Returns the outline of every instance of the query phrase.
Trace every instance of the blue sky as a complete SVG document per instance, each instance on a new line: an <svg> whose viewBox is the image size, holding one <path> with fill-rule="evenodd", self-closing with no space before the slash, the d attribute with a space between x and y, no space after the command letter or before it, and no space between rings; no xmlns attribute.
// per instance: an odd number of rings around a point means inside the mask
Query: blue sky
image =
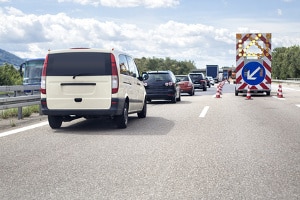
<svg viewBox="0 0 300 200"><path fill-rule="evenodd" d="M170 58L178 60L193 60L198 68L203 68L208 64L217 64L221 66L235 66L235 41L235 33L250 33L255 32L272 33L272 48L300 45L300 0L254 0L250 1L228 0L90 0L0 0L0 48L24 58L46 57L48 49L61 49L74 47L107 48L113 48L128 52L137 58L146 57Z"/></svg>

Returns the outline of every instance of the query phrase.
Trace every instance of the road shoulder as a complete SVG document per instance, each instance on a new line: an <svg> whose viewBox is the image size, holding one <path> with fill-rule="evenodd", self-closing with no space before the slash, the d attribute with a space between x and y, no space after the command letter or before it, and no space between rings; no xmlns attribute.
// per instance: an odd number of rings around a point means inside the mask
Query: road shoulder
<svg viewBox="0 0 300 200"><path fill-rule="evenodd" d="M25 126L34 124L42 121L46 121L47 120L47 116L45 115L41 115L37 113L33 113L32 115L28 117L24 117L24 118L19 120L17 117L13 117L6 119L0 119L0 125L1 129L0 132L3 132L11 130L16 128L20 128Z"/></svg>

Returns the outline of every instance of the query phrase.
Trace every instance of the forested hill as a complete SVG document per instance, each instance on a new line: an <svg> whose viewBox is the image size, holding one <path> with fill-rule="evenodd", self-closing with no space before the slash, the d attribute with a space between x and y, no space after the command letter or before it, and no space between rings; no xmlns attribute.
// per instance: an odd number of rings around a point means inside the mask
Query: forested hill
<svg viewBox="0 0 300 200"><path fill-rule="evenodd" d="M21 58L15 55L4 50L0 49L0 66L4 65L4 63L10 64L15 66L16 67L21 66L19 65L25 61Z"/></svg>

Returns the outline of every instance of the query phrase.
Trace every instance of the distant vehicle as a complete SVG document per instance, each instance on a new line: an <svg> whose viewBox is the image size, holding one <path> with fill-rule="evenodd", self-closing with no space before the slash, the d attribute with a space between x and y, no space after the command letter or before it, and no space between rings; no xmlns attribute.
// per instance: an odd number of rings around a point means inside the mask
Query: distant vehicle
<svg viewBox="0 0 300 200"><path fill-rule="evenodd" d="M45 58L38 58L36 59L30 59L26 61L20 65L20 70L21 74L23 77L23 85L40 85L41 83L41 78L42 70Z"/></svg>
<svg viewBox="0 0 300 200"><path fill-rule="evenodd" d="M212 86L213 84L214 86L215 81L214 81L213 77L210 76L206 76L206 77Z"/></svg>
<svg viewBox="0 0 300 200"><path fill-rule="evenodd" d="M142 80L135 63L133 57L125 53L114 50L107 50L83 48L76 48L74 49L69 49L49 51L46 58L42 73L41 90L41 97L42 113L48 116L48 121L51 128L56 129L61 128L62 122L74 120L82 117L88 119L105 117L114 119L118 128L126 128L128 123L128 114L136 113L139 118L145 118L147 110L146 93Z"/></svg>
<svg viewBox="0 0 300 200"><path fill-rule="evenodd" d="M203 89L201 90L206 91L207 89L207 82L203 73L190 73L188 74L191 79L192 80L194 84L194 88L197 89Z"/></svg>
<svg viewBox="0 0 300 200"><path fill-rule="evenodd" d="M187 93L191 95L191 96L195 94L194 84L193 83L191 79L188 75L175 75L176 77L179 81L178 83L180 87L181 93Z"/></svg>
<svg viewBox="0 0 300 200"><path fill-rule="evenodd" d="M217 65L206 65L206 76L211 76L214 80L217 84L219 80L219 66Z"/></svg>
<svg viewBox="0 0 300 200"><path fill-rule="evenodd" d="M164 71L154 71L144 72L142 75L146 77L144 81L144 85L146 90L147 96L147 101L150 102L153 100L167 100L173 102L171 103L176 103L177 101L181 101L181 96L180 87L176 78L172 71L168 70Z"/></svg>
<svg viewBox="0 0 300 200"><path fill-rule="evenodd" d="M205 78L207 85L207 87L210 88L211 86L211 84L207 77Z"/></svg>

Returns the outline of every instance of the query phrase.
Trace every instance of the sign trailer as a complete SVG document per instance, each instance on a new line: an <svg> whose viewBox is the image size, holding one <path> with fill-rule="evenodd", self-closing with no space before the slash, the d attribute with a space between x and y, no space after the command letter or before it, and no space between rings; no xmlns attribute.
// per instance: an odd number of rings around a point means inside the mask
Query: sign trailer
<svg viewBox="0 0 300 200"><path fill-rule="evenodd" d="M248 33L244 34L238 33L236 36L236 80L235 95L238 96L238 93L246 93L249 86L251 92L260 93L265 92L269 97L271 90L271 63L272 59L271 52L271 33Z"/></svg>

